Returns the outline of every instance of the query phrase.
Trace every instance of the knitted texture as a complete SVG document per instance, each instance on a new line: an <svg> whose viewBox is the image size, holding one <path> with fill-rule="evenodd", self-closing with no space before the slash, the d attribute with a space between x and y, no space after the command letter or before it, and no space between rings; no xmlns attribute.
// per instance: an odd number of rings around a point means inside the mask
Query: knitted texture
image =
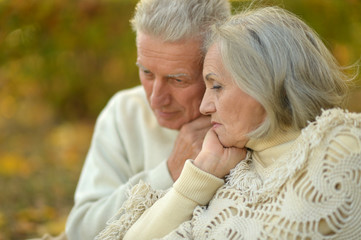
<svg viewBox="0 0 361 240"><path fill-rule="evenodd" d="M255 171L251 158L240 163L230 174L225 185L219 189L207 207L197 207L194 212L192 220L184 223L177 229L163 239L275 239L361 239L361 114L349 113L339 109L326 110L312 123L307 126L293 144L289 151L276 161L277 166L271 176L266 179L262 180Z"/></svg>
<svg viewBox="0 0 361 240"><path fill-rule="evenodd" d="M323 110L323 114L301 131L301 135L293 141L292 146L273 163L271 174L261 174L261 168L257 172L252 154L248 154L246 160L239 163L226 178L226 182L216 193L207 206L199 206L195 208L192 219L183 223L175 230L162 239L174 240L181 239L214 239L231 240L242 239L246 240L261 239L361 239L361 114L347 112L340 109ZM121 239L129 228L139 217L142 213L164 194L164 192L154 191L146 183L140 183L131 190L130 197L115 218L109 221L108 227L96 239ZM268 176L263 179L259 176Z"/></svg>
<svg viewBox="0 0 361 240"><path fill-rule="evenodd" d="M128 230L136 221L143 213L143 212L151 206L160 198L165 195L165 191L159 190L153 190L149 185L141 180L138 184L131 188L132 189L128 192L129 197L119 210L117 214L112 217L107 223L107 227L101 232L96 236L95 240L115 240L122 239Z"/></svg>

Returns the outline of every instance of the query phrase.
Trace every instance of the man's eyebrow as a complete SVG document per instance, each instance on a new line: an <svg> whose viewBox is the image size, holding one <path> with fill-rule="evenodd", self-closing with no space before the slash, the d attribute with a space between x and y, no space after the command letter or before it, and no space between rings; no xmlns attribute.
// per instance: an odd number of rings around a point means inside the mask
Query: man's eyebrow
<svg viewBox="0 0 361 240"><path fill-rule="evenodd" d="M136 62L136 66L137 66L143 70L145 70L149 71L147 68L140 64L141 63Z"/></svg>
<svg viewBox="0 0 361 240"><path fill-rule="evenodd" d="M189 77L189 75L185 73L179 73L177 74L170 74L165 77L170 78L186 77ZM145 67L141 64L137 62L136 61L136 65L144 71L149 71L150 73L150 70Z"/></svg>
<svg viewBox="0 0 361 240"><path fill-rule="evenodd" d="M168 78L172 78L185 77L189 77L189 75L185 73L180 73L178 74L171 74L167 75Z"/></svg>

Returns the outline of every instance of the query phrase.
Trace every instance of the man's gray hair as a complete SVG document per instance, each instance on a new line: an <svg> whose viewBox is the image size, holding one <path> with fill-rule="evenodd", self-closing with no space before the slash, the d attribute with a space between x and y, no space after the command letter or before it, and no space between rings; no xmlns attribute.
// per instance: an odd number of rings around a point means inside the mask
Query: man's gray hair
<svg viewBox="0 0 361 240"><path fill-rule="evenodd" d="M204 34L209 26L219 20L225 19L230 16L230 5L228 0L140 0L136 7L135 14L131 22L132 27L135 32L141 32L148 35L159 37L165 41L174 42L191 38L203 37Z"/></svg>
<svg viewBox="0 0 361 240"><path fill-rule="evenodd" d="M224 66L231 74L235 82L241 89L254 98L265 108L267 116L263 124L248 136L252 137L265 137L283 129L292 128L300 130L322 113L322 109L327 109L342 106L348 89L347 82L352 79L345 75L332 55L314 31L295 15L278 7L266 7L253 10L249 9L232 17L225 22L214 25L207 39L206 48L216 43L219 48Z"/></svg>

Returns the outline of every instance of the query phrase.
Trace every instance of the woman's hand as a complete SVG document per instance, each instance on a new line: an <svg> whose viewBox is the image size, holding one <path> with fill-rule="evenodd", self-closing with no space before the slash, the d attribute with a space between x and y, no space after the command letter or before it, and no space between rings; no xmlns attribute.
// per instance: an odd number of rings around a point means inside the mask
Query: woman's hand
<svg viewBox="0 0 361 240"><path fill-rule="evenodd" d="M242 149L234 147L226 148L221 144L214 130L210 129L207 133L204 140L201 151L194 161L195 166L196 166L202 170L207 172L219 178L222 178L229 174L230 170L235 167L238 163L246 157L247 152L245 148Z"/></svg>

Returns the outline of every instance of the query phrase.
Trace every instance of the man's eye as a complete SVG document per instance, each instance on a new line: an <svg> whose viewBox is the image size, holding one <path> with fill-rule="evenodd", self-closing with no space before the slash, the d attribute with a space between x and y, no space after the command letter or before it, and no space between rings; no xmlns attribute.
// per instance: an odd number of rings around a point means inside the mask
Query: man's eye
<svg viewBox="0 0 361 240"><path fill-rule="evenodd" d="M177 85L182 84L186 82L184 80L175 78L172 78L169 80L175 84L179 84Z"/></svg>
<svg viewBox="0 0 361 240"><path fill-rule="evenodd" d="M171 78L168 80L170 84L171 84L175 87L182 88L184 88L190 85L190 82L189 81L185 79Z"/></svg>
<svg viewBox="0 0 361 240"><path fill-rule="evenodd" d="M145 78L150 79L154 78L153 77L153 73L148 70L143 70L142 72Z"/></svg>

